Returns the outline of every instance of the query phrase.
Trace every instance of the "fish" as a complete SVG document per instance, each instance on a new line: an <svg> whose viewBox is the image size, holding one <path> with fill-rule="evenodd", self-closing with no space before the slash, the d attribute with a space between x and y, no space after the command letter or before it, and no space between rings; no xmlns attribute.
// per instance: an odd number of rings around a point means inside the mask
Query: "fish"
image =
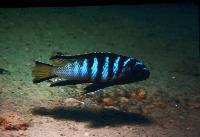
<svg viewBox="0 0 200 137"><path fill-rule="evenodd" d="M32 73L33 79L33 83L38 83L58 77L65 79L58 81L50 83L50 87L62 86L79 84L92 83L84 88L84 94L95 92L110 86L117 85L126 84L146 80L150 75L150 69L145 66L143 62L135 58L114 53L106 52L93 52L89 53L74 55L68 55L58 54L50 57L51 64L47 64L39 61L35 61L35 65L33 68Z"/></svg>

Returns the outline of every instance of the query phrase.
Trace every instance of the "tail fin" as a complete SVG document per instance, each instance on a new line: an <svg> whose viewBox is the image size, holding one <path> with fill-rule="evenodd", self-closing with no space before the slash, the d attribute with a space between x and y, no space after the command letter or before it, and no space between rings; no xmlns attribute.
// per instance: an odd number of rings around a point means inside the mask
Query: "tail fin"
<svg viewBox="0 0 200 137"><path fill-rule="evenodd" d="M33 82L33 83L37 83L50 79L54 77L56 77L52 72L52 70L53 66L48 64L43 63L36 61L35 64L35 66L32 71L32 76L34 77Z"/></svg>

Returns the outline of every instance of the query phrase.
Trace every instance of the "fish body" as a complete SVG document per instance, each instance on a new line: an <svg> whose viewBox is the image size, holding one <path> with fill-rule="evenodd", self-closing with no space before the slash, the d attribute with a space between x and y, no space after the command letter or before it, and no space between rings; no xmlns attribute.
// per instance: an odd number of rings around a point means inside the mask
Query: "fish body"
<svg viewBox="0 0 200 137"><path fill-rule="evenodd" d="M33 82L36 83L55 77L61 77L67 79L66 81L61 81L51 84L51 86L58 86L71 84L88 83L93 83L92 85L86 88L86 93L91 92L109 86L117 84L124 84L132 82L141 81L146 79L149 77L150 73L149 69L140 61L137 59L113 53L104 53L98 52L100 53L91 53L79 55L72 56L58 55L53 56L49 59L53 62L52 65L46 64L36 61L36 65L34 68L32 73L34 78Z"/></svg>

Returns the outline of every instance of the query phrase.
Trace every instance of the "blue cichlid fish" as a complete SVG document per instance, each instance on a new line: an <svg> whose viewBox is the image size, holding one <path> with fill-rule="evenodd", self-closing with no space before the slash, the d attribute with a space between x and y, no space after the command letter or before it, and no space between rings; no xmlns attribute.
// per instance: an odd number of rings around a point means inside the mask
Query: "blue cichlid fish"
<svg viewBox="0 0 200 137"><path fill-rule="evenodd" d="M43 63L36 61L33 69L32 74L34 78L32 83L38 83L52 78L59 77L67 79L63 81L54 82L49 86L56 86L71 85L85 83L93 83L85 88L85 92L83 93L88 93L93 92L106 87L118 84L126 84L132 82L141 81L146 79L149 77L150 73L149 69L140 61L136 59L129 57L112 53L104 53L98 52L100 53L91 53L71 56L59 55L52 56L50 59L53 62L52 65Z"/></svg>

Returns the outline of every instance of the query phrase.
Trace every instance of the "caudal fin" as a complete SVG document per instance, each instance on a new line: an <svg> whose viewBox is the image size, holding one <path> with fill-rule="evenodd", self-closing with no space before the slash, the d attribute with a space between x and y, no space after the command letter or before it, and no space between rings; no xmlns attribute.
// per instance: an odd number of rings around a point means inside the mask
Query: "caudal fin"
<svg viewBox="0 0 200 137"><path fill-rule="evenodd" d="M52 72L52 70L53 66L51 65L36 61L35 64L35 66L32 71L32 76L34 77L33 82L34 83L38 83L52 78L56 77Z"/></svg>

